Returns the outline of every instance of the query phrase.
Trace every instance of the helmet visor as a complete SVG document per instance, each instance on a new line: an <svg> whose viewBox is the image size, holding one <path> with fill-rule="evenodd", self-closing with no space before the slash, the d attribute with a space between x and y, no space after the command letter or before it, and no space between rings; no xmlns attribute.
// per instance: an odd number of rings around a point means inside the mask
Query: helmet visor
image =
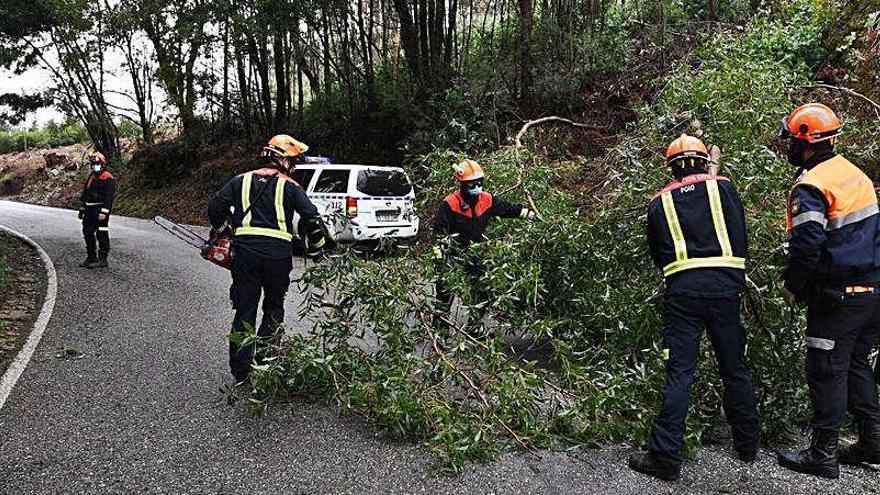
<svg viewBox="0 0 880 495"><path fill-rule="evenodd" d="M780 128L779 137L781 139L791 139L793 136L791 132L788 127L787 122L788 117L783 117Z"/></svg>

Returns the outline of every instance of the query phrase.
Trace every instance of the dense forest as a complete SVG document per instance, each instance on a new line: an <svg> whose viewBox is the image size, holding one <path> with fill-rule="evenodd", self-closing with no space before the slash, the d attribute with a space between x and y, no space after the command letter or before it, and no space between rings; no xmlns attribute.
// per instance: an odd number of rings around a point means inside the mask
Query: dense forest
<svg viewBox="0 0 880 495"><path fill-rule="evenodd" d="M759 11L784 16L790 2L686 1L490 1L377 0L295 2L283 1L25 1L11 0L1 7L2 64L20 72L36 65L52 76L49 92L2 95L7 121L15 122L23 113L50 102L82 122L95 146L110 156L117 156L121 122L137 124L144 143L150 146L167 120L197 147L206 140L239 138L254 142L281 131L297 134L327 154L353 160L394 160L445 147L471 151L490 144L503 144L512 124L539 115L585 116L602 124L616 124L633 117L625 112L632 98L641 99L646 85L708 33L741 24ZM110 84L111 78L124 80L127 84Z"/></svg>
<svg viewBox="0 0 880 495"><path fill-rule="evenodd" d="M658 330L662 280L647 258L644 231L646 201L669 179L661 163L666 143L686 131L722 148L722 170L736 182L746 205L750 236L749 291L744 311L749 337L747 360L758 388L765 437L771 442L787 439L810 414L803 374L803 320L775 293L781 267L785 195L794 173L775 138L781 118L799 103L821 100L844 118L843 152L876 179L878 172L880 3L864 0L661 0L376 0L250 1L240 0L5 1L0 7L0 63L19 72L35 66L53 74L49 92L1 95L7 125L50 103L79 121L93 145L151 188L173 188L196 177L220 183L228 176L199 166L231 149L252 151L272 133L287 132L310 144L314 152L347 162L404 163L418 183L418 209L425 223L451 185L450 165L466 155L479 159L488 172L487 185L507 199L536 205L544 223L508 223L492 228L493 241L474 247L487 265L483 285L496 296L482 311L507 334L527 343L513 350L504 337L485 342L463 337L450 347L437 344L455 338L431 328L431 282L441 278L469 303L472 290L461 268L438 272L421 247L398 255L394 263L345 251L308 271L301 281L313 294L303 311L315 328L282 342L278 359L260 369L249 404L257 414L279 399L306 397L334 401L341 411L366 417L394 437L424 441L448 470L459 471L467 460L489 459L505 448L533 449L641 441L658 406L663 373ZM706 347L694 391L696 413L689 417L688 446L707 440L720 421L721 386ZM121 128L136 125L138 145L132 157L120 151ZM367 352L353 342L367 333L375 336L379 351ZM570 120L550 121L518 134L525 123L549 115ZM125 88L107 87L111 76L128 80ZM327 306L327 298L350 303Z"/></svg>

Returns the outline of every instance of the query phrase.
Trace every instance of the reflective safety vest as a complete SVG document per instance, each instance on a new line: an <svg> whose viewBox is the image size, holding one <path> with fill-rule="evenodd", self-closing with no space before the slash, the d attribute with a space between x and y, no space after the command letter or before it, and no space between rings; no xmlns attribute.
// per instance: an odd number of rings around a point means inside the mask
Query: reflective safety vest
<svg viewBox="0 0 880 495"><path fill-rule="evenodd" d="M741 202L728 178L704 174L695 174L671 183L657 194L652 201L653 218L649 215L649 222L663 222L668 235L656 240L655 260L659 258L664 276L668 277L687 270L702 268L725 268L739 270L745 270L746 242ZM662 220L656 217L656 203L658 199L662 208ZM735 235L731 236L729 226L733 226Z"/></svg>
<svg viewBox="0 0 880 495"><path fill-rule="evenodd" d="M786 214L787 229L792 236L791 242L801 244L801 238L796 238L798 227L811 223L817 224L824 230L825 238L821 243L819 261L809 275L814 282L830 284L864 281L877 282L877 270L880 265L880 219L877 195L872 182L860 169L840 155L836 155L801 174L792 190ZM809 235L808 231L799 235ZM810 197L816 198L809 202Z"/></svg>
<svg viewBox="0 0 880 495"><path fill-rule="evenodd" d="M872 181L856 166L839 154L809 170L805 170L798 179L794 187L806 185L811 186L820 191L826 200L827 213L812 211L798 211L788 208L786 218L788 231L806 222L813 221L820 223L827 231L835 231L878 214L878 200Z"/></svg>
<svg viewBox="0 0 880 495"><path fill-rule="evenodd" d="M264 168L240 175L242 179L241 192L241 212L250 209L241 221L241 225L234 230L234 236L261 236L277 238L288 242L292 242L293 236L288 225L284 205L284 197L285 185L287 181L296 184L292 179L274 169ZM254 220L254 209L260 207L259 203L251 207L251 202L259 200L255 195L262 193L260 199L274 195L274 215L270 215L268 211L261 211L258 220ZM269 189L264 191L260 191L264 185L259 182L261 177L265 177L269 181L275 180L274 187L266 185Z"/></svg>

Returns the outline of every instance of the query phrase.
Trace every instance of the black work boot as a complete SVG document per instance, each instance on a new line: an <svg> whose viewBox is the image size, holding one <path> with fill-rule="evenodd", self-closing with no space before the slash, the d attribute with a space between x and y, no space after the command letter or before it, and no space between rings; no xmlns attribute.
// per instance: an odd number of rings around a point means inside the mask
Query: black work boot
<svg viewBox="0 0 880 495"><path fill-rule="evenodd" d="M665 459L648 452L639 452L631 454L629 458L629 467L634 471L667 481L676 481L680 476L680 463L672 459Z"/></svg>
<svg viewBox="0 0 880 495"><path fill-rule="evenodd" d="M880 423L862 421L859 425L859 435L857 443L841 448L839 452L839 462L848 465L857 465L865 463L870 464L880 464Z"/></svg>
<svg viewBox="0 0 880 495"><path fill-rule="evenodd" d="M106 255L99 255L99 258L88 266L90 268L107 268L108 264Z"/></svg>
<svg viewBox="0 0 880 495"><path fill-rule="evenodd" d="M97 262L97 258L93 255L89 255L83 262L78 265L81 268L92 268L92 266L91 265Z"/></svg>
<svg viewBox="0 0 880 495"><path fill-rule="evenodd" d="M782 452L778 454L778 462L780 466L800 473L809 474L825 478L835 479L839 478L839 465L837 457L838 443L838 436L836 431L822 430L814 430L810 447L806 450Z"/></svg>
<svg viewBox="0 0 880 495"><path fill-rule="evenodd" d="M756 460L758 451L755 448L754 450L748 449L737 449L737 456L740 461L746 463L752 463Z"/></svg>

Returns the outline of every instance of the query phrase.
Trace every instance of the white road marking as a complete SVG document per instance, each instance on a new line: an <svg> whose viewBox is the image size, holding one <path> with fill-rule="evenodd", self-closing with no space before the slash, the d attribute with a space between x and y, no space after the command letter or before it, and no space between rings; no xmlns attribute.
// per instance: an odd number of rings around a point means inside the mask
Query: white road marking
<svg viewBox="0 0 880 495"><path fill-rule="evenodd" d="M54 265L45 250L34 241L23 234L9 228L0 225L0 230L22 239L36 249L42 260L47 273L47 285L44 303L32 330L24 345L14 360L0 379L0 409L1 411L8 397L30 360L36 348L40 341L52 315L57 295L57 277Z"/></svg>

